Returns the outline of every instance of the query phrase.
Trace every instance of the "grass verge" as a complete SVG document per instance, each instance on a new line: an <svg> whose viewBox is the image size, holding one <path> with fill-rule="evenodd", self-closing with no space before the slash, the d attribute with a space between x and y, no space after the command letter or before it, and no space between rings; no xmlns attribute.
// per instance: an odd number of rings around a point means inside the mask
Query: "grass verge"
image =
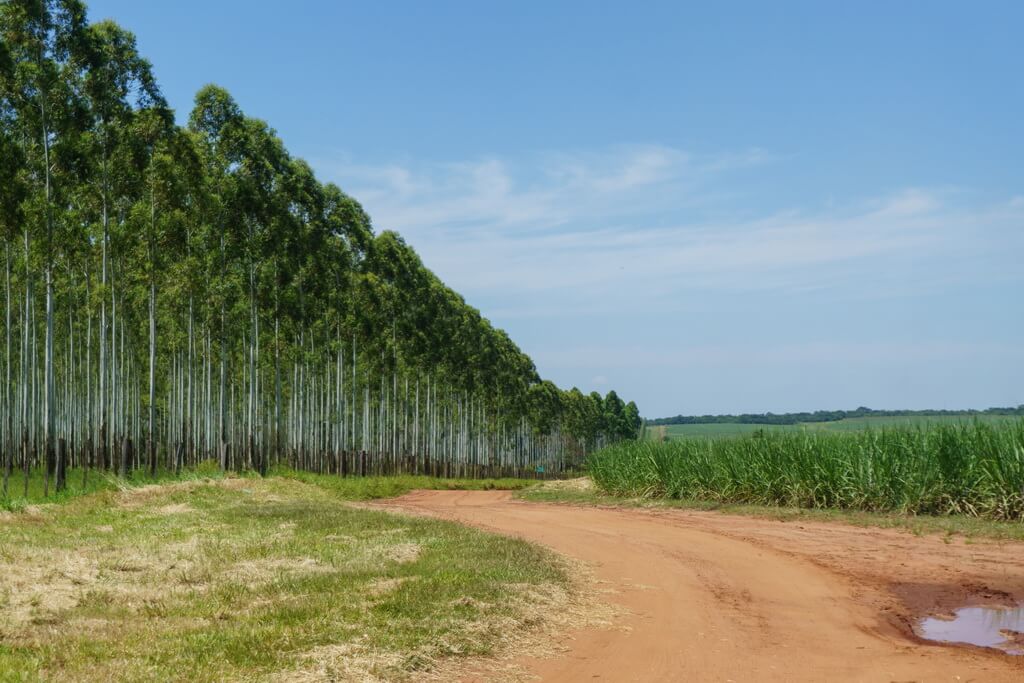
<svg viewBox="0 0 1024 683"><path fill-rule="evenodd" d="M333 478L298 475L259 479L205 479L119 491L105 490L53 505L31 506L19 513L5 513L0 521L0 681L66 680L183 681L267 680L283 681L402 680L426 674L448 660L492 654L545 621L545 614L566 609L574 589L565 566L554 554L522 541L488 534L443 521L405 517L345 505L342 500L391 495L402 488L423 486L421 480L347 483Z"/></svg>
<svg viewBox="0 0 1024 683"><path fill-rule="evenodd" d="M520 490L536 484L535 480L505 478L501 479L448 479L425 476L404 475L371 477L339 477L335 475L323 475L284 469L271 472L274 475L316 485L326 489L347 500L357 501L397 497L414 490Z"/></svg>
<svg viewBox="0 0 1024 683"><path fill-rule="evenodd" d="M601 491L587 478L568 482L550 482L520 491L516 494L519 499L536 502L598 506L709 511L758 517L785 522L800 521L836 522L865 527L888 528L903 530L919 535L936 534L984 539L1024 542L1024 523L992 520L964 515L933 516L831 509L815 509L717 502L697 500L615 496Z"/></svg>
<svg viewBox="0 0 1024 683"><path fill-rule="evenodd" d="M153 477L141 471L135 471L129 479L122 479L109 472L91 469L87 474L78 468L69 470L66 489L58 493L54 491L52 480L46 493L42 468L31 470L28 481L27 494L22 471L12 473L6 498L0 494L0 511L19 512L32 505L45 504L60 504L82 496L101 492L120 491L146 486L184 481L221 479L227 474L220 471L216 461L203 462L198 468L186 469L176 475L172 471L161 470ZM346 500L366 500L395 497L413 490L517 490L535 484L536 480L506 478L496 479L448 479L424 476L403 475L397 476L343 477L302 472L283 467L272 470L270 475L311 483L330 490ZM255 473L247 472L240 475L230 473L230 477L259 478Z"/></svg>
<svg viewBox="0 0 1024 683"><path fill-rule="evenodd" d="M18 512L33 504L60 504L82 496L97 493L124 490L130 488L174 482L208 479L219 479L223 477L216 462L211 460L203 463L198 467L184 470L178 474L161 468L153 477L142 471L135 471L128 479L120 479L111 472L93 469L86 472L81 468L68 469L66 489L56 493L52 477L47 488L42 468L33 468L29 473L27 487L23 471L17 470L11 473L6 497L0 494L0 510Z"/></svg>

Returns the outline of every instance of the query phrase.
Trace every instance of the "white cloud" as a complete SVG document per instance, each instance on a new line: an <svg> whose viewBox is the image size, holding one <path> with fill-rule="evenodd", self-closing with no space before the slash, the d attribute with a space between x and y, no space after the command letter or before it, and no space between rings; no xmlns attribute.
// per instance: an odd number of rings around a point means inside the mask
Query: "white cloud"
<svg viewBox="0 0 1024 683"><path fill-rule="evenodd" d="M733 168L765 162L768 157L760 150L714 158L698 158L674 148L659 146L623 146L596 153L549 152L518 163L495 158L445 163L368 166L320 159L315 165L367 205L377 225L413 236L422 232L517 228L535 231L587 219L634 215L637 209L651 210L648 206L659 190L670 190L666 195L678 204L680 188L690 195L695 184Z"/></svg>
<svg viewBox="0 0 1024 683"><path fill-rule="evenodd" d="M709 345L681 345L666 349L661 340L654 345L646 344L606 346L586 345L570 348L544 350L534 354L538 362L561 368L584 369L598 367L619 371L653 370L664 372L683 370L718 368L759 368L769 366L826 365L845 366L875 362L881 358L890 363L941 363L976 358L980 356L997 358L1015 362L1024 362L1024 347L1000 342L951 342L945 341L911 342L870 341L866 342L845 342L835 341L748 345L743 339L732 343Z"/></svg>
<svg viewBox="0 0 1024 683"><path fill-rule="evenodd" d="M810 408L832 405L920 406L1019 404L1021 350L1016 292L1024 289L1024 195L982 203L968 189L905 187L865 198L808 197L802 205L781 205L741 181L778 171L778 158L758 149L707 157L664 146L622 146L591 152L550 152L510 158L490 157L446 163L394 163L366 165L318 160L316 168L364 203L379 230L398 229L438 275L512 335L536 361L541 372L565 385L604 391L609 386L638 401L648 414Z"/></svg>
<svg viewBox="0 0 1024 683"><path fill-rule="evenodd" d="M365 204L378 228L400 231L436 273L471 300L486 295L505 317L543 315L545 310L615 311L630 306L665 307L691 293L779 290L790 292L838 288L857 289L863 296L938 285L956 280L1021 276L991 265L1024 250L1024 202L1019 196L986 208L961 204L957 192L914 188L843 206L831 201L822 209L799 208L756 216L731 210L720 198L725 173L771 163L774 158L760 150L703 158L667 146L619 147L591 153L550 153L514 160L491 158L453 163L368 166L320 162L316 165Z"/></svg>

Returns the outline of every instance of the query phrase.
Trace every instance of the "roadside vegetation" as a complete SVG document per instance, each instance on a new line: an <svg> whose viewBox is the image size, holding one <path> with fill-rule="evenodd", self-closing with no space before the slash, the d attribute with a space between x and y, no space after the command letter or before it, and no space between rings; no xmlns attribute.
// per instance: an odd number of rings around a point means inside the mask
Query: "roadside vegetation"
<svg viewBox="0 0 1024 683"><path fill-rule="evenodd" d="M841 523L864 527L897 529L917 535L938 534L949 540L959 536L969 540L980 539L1024 542L1024 525L1019 521L1003 521L964 515L918 515L893 512L873 512L845 509L803 508L690 499L659 498L612 495L600 489L588 477L574 480L543 482L519 491L515 494L518 499L532 502L592 506L668 510L672 509L749 516L785 522L818 522Z"/></svg>
<svg viewBox="0 0 1024 683"><path fill-rule="evenodd" d="M660 498L815 509L855 510L923 515L963 515L998 520L1024 521L1024 420L987 424L979 421L839 432L805 430L798 432L764 430L745 438L623 442L597 452L589 459L589 471L598 487L606 493L622 497Z"/></svg>
<svg viewBox="0 0 1024 683"><path fill-rule="evenodd" d="M180 473L161 469L154 476L142 471L129 478L121 478L112 473L74 469L69 471L66 488L57 493L45 491L45 473L40 467L29 474L27 489L22 486L25 480L19 480L19 486L5 498L0 495L0 510L19 512L32 505L62 503L87 494L112 491L128 491L140 487L181 482L222 480L226 477L259 479L260 475L251 471L239 474L222 472L215 461L207 461L196 467L183 469ZM292 479L330 490L345 500L366 500L396 497L413 490L487 490L491 489L512 490L522 489L534 484L537 480L512 478L490 479L448 478L419 475L402 475L351 477L311 473L280 467L271 471L268 476Z"/></svg>
<svg viewBox="0 0 1024 683"><path fill-rule="evenodd" d="M436 670L457 659L498 653L546 622L545 613L564 611L574 589L565 568L553 554L522 541L488 534L447 522L401 516L348 506L342 502L429 486L522 486L524 482L460 482L407 478L342 480L303 473L277 477L199 479L164 485L100 491L55 505L29 506L17 514L5 513L0 524L0 681L67 680L165 680L169 681L401 679Z"/></svg>
<svg viewBox="0 0 1024 683"><path fill-rule="evenodd" d="M512 478L490 479L458 479L411 475L341 478L331 475L323 475L283 469L273 473L274 475L316 485L332 492L345 500L357 501L393 498L415 490L521 490L537 484L537 480Z"/></svg>

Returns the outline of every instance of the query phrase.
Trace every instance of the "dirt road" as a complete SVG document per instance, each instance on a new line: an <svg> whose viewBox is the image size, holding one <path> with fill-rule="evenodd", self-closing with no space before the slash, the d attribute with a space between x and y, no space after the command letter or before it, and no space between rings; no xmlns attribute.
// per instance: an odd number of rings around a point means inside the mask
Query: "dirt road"
<svg viewBox="0 0 1024 683"><path fill-rule="evenodd" d="M700 512L595 508L516 502L508 492L416 492L384 504L389 507L446 518L535 541L592 566L598 579L615 590L607 598L628 610L615 629L583 629L567 635L568 652L551 659L522 659L521 664L547 682L633 681L975 681L979 682L1024 681L1024 659L981 649L927 644L916 639L910 626L917 617L977 604L1010 604L1024 597L1024 545L951 541L938 537L917 537L904 532L819 523L786 522Z"/></svg>

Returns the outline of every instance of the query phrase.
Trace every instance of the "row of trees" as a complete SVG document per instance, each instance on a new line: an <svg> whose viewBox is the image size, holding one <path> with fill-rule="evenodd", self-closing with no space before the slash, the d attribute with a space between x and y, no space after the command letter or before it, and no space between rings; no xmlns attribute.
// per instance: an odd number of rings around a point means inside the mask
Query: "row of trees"
<svg viewBox="0 0 1024 683"><path fill-rule="evenodd" d="M1014 407L994 407L981 410L972 409L964 410L931 409L915 410L906 409L898 410L882 410L859 407L853 410L820 411L776 414L772 413L754 414L725 415L677 416L649 420L648 424L654 426L684 424L713 424L717 423L791 425L807 423L831 422L846 419L873 417L974 417L987 415L1006 416L1024 416L1024 405Z"/></svg>
<svg viewBox="0 0 1024 683"><path fill-rule="evenodd" d="M223 468L266 468L276 463L339 473L415 471L466 475L563 467L605 442L634 437L641 426L638 410L616 397L562 390L539 378L530 357L431 273L396 232L375 233L362 206L334 185L319 183L307 163L290 155L268 124L245 115L225 90L209 85L198 93L186 127L179 127L132 35L111 21L90 23L80 0L9 0L0 4L0 229L4 242L4 346L0 420L4 493L14 470L45 465L47 486L62 487L67 467L115 469L125 476L134 468L185 467L215 457Z"/></svg>

